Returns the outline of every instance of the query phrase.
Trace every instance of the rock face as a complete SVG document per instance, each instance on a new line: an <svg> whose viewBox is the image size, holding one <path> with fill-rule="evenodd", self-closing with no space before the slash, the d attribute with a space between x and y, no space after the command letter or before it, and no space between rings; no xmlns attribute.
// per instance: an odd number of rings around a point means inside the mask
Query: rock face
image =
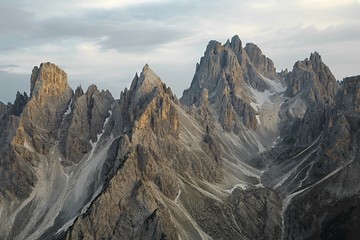
<svg viewBox="0 0 360 240"><path fill-rule="evenodd" d="M329 69L323 62L320 55L316 52L310 55L310 59L306 59L303 61L299 61L294 65L293 70L285 76L285 81L287 85L285 96L289 98L282 107L280 115L283 121L289 122L292 124L283 124L282 133L285 135L301 134L295 138L297 138L296 144L299 145L307 146L318 137L326 119L330 113L329 112L334 106L334 101L337 90L338 91L339 85Z"/></svg>
<svg viewBox="0 0 360 240"><path fill-rule="evenodd" d="M252 43L247 43L244 49L249 57L250 60L259 72L264 76L266 76L273 79L277 77L276 69L275 69L273 61L265 56L262 52L260 48L256 45Z"/></svg>
<svg viewBox="0 0 360 240"><path fill-rule="evenodd" d="M17 93L15 103L0 104L0 239L317 239L356 239L358 231L360 179L359 170L360 76L350 77L338 83L317 52L311 53L310 58L295 63L292 71L277 73L273 63L253 42L244 46L237 35L223 45L216 41L210 41L198 65L191 85L179 100L146 63L140 75L136 74L129 89L125 89L116 101L108 91L100 91L93 84L84 91L80 85L74 92L69 86L66 73L53 63L46 63L34 68L30 80L30 95Z"/></svg>
<svg viewBox="0 0 360 240"><path fill-rule="evenodd" d="M206 89L209 102L219 115L219 119L225 131L236 131L241 128L241 125L255 130L260 122L255 118L259 113L251 105L254 96L248 86L256 92L264 93L269 90L274 91L273 84L268 78L275 79L277 75L272 61L262 54L261 50L255 44L247 44L244 50L238 36L235 36L224 45L216 41L211 41L206 49L205 53L196 69L195 75L190 88L184 91L183 97L181 99L182 103L189 106L193 105L198 106L201 101L202 92Z"/></svg>

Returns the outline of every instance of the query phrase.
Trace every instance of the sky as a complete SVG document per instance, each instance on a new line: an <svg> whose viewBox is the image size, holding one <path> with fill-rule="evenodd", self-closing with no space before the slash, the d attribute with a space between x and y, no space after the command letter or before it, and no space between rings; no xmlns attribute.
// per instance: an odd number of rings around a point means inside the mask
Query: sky
<svg viewBox="0 0 360 240"><path fill-rule="evenodd" d="M287 68L291 70L295 62L309 57L311 52L318 51L337 79L360 74L360 0L191 0L31 0L10 1L0 0L0 101L13 103L17 91L29 93L29 81L32 68L43 62L53 62L67 72L70 84L74 90L80 84L85 90L91 84L96 84L99 89L109 89L115 98L119 98L120 93L125 87L129 87L136 72L141 72L142 67L147 63L173 91L179 98L190 85L196 66L204 52L208 42L213 39L224 43L234 35L238 35L243 43L252 42L258 45L266 56L273 60L278 71Z"/></svg>

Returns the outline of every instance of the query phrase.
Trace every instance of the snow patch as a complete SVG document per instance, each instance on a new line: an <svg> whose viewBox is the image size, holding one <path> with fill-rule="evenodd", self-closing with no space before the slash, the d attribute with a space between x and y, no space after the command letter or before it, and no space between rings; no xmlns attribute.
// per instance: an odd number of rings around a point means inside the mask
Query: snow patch
<svg viewBox="0 0 360 240"><path fill-rule="evenodd" d="M174 201L177 205L178 201L178 200L181 194L181 189L179 189L178 195L176 197Z"/></svg>
<svg viewBox="0 0 360 240"><path fill-rule="evenodd" d="M286 90L285 86L284 88L280 82L281 81L271 80L265 77L260 74L264 81L269 85L271 89L269 90L265 90L264 92L260 92L255 89L251 87L250 88L252 94L254 98L255 102L251 102L250 105L255 109L253 110L259 111L261 106L266 103L272 103L271 98L273 95L282 93Z"/></svg>
<svg viewBox="0 0 360 240"><path fill-rule="evenodd" d="M250 88L252 94L254 98L254 101L250 103L251 106L254 110L259 111L260 111L261 106L266 103L271 103L270 97L275 94L275 93L268 90L263 91L265 92L260 92L252 88Z"/></svg>
<svg viewBox="0 0 360 240"><path fill-rule="evenodd" d="M103 125L102 132L98 134L97 135L97 140L94 142L93 143L91 139L89 142L92 148L89 156L87 160L85 161L88 162L88 161L93 155L97 145L100 140L100 139L105 132L105 127L107 124L109 120L112 115L112 111L110 109L109 111L109 115L105 120Z"/></svg>
<svg viewBox="0 0 360 240"><path fill-rule="evenodd" d="M305 156L304 157L297 165L280 178L279 182L273 187L275 188L280 187L297 169L313 154L319 150L319 147L317 147ZM305 153L309 150L319 141L320 137L320 135L310 146L299 153L291 159L295 159Z"/></svg>
<svg viewBox="0 0 360 240"><path fill-rule="evenodd" d="M354 161L354 159L344 165L339 167L317 182L307 187L296 192L294 192L286 196L286 197L283 201L283 206L281 215L282 221L282 235L281 239L284 239L285 227L285 214L287 209L291 202L294 197L306 191L323 182L336 174L342 170Z"/></svg>
<svg viewBox="0 0 360 240"><path fill-rule="evenodd" d="M242 188L240 189L245 190L247 189L247 185L241 183L239 184L234 185L231 189L224 190L226 191L224 192L227 192L231 194L232 194L233 191L237 188Z"/></svg>
<svg viewBox="0 0 360 240"><path fill-rule="evenodd" d="M260 75L265 82L272 88L272 90L278 93L281 93L284 92L286 89L287 88L283 86L279 80L272 80L268 78L267 78L260 74Z"/></svg>
<svg viewBox="0 0 360 240"><path fill-rule="evenodd" d="M65 116L69 115L72 111L71 106L73 101L72 98L65 113L64 112L64 116Z"/></svg>
<svg viewBox="0 0 360 240"><path fill-rule="evenodd" d="M260 115L256 115L256 119L259 125L260 123L261 125Z"/></svg>

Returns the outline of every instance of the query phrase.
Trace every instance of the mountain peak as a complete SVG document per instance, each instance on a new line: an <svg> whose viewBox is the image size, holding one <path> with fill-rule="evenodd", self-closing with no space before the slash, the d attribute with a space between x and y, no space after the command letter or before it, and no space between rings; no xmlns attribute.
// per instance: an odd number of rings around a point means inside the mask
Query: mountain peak
<svg viewBox="0 0 360 240"><path fill-rule="evenodd" d="M161 88L163 84L161 79L154 72L149 66L148 64L145 64L140 75L136 74L132 82L130 89L133 92L135 92L135 99L139 99L142 96L146 95L150 93L156 88Z"/></svg>
<svg viewBox="0 0 360 240"><path fill-rule="evenodd" d="M244 49L249 57L251 61L258 71L265 76L274 79L276 76L276 69L275 69L273 61L264 55L261 50L256 44L252 43L247 43Z"/></svg>
<svg viewBox="0 0 360 240"><path fill-rule="evenodd" d="M234 52L236 52L240 51L242 47L242 43L238 35L234 35L231 40L231 45Z"/></svg>
<svg viewBox="0 0 360 240"><path fill-rule="evenodd" d="M46 63L41 63L39 67L35 66L32 71L30 82L30 97L37 96L42 92L47 95L54 96L61 95L65 90L70 88L68 84L67 75L64 70L63 70L53 63L48 62Z"/></svg>
<svg viewBox="0 0 360 240"><path fill-rule="evenodd" d="M220 42L219 42L215 40L211 40L208 44L205 52L205 55L210 55L218 53L222 48L223 47Z"/></svg>
<svg viewBox="0 0 360 240"><path fill-rule="evenodd" d="M316 51L313 53L311 53L310 57L310 61L313 62L322 62L322 59L320 54Z"/></svg>

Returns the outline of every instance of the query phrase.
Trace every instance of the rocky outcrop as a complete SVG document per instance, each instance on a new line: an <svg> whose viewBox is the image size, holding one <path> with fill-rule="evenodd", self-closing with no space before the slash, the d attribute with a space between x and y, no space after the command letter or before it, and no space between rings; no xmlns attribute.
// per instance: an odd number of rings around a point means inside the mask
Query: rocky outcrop
<svg viewBox="0 0 360 240"><path fill-rule="evenodd" d="M67 82L67 74L55 65L50 63L44 63L39 68L35 67L31 79L31 98L29 99L26 94L22 95L18 92L14 105L12 105L7 118L7 137L2 140L5 147L2 154L3 158L0 170L2 178L1 181L2 198L17 198L24 199L29 196L32 188L35 185L37 178L30 166L35 166L39 163L40 159L35 157L34 152L42 154L48 152L57 135L56 129L60 128L60 123L62 115L65 110L66 103L72 95L72 91Z"/></svg>
<svg viewBox="0 0 360 240"><path fill-rule="evenodd" d="M312 143L319 135L326 119L330 113L329 112L334 106L334 101L336 93L339 87L338 83L329 69L323 62L320 55L316 52L311 54L309 59L295 63L293 70L285 76L285 83L287 84L287 88L285 94L289 99L282 108L281 117L284 122L290 122L290 124L282 124L283 126L282 131L283 135L294 134L294 131L300 133L296 144L305 146ZM300 131L296 129L300 127Z"/></svg>
<svg viewBox="0 0 360 240"><path fill-rule="evenodd" d="M117 171L109 170L115 174L109 182L109 186L103 194L92 204L87 213L79 217L67 235L65 239L75 239L79 236L86 238L107 238L111 237L121 239L176 239L178 234L175 230L179 220L179 212L174 201L183 189L182 185L193 177L212 182L218 179L221 175L218 159L214 153L215 147L205 151L206 144L198 150L188 151L188 142L184 142L184 134L189 134L187 125L191 123L185 118L183 110L176 104L176 100L170 89L165 86L157 75L146 64L140 76L136 75L129 90L125 90L114 108L114 128L121 138L129 140L119 142L116 158L120 163ZM93 231L93 222L104 218L104 224L99 224L96 232ZM119 231L115 229L127 229L130 231Z"/></svg>
<svg viewBox="0 0 360 240"><path fill-rule="evenodd" d="M259 188L242 191L239 190L231 197L234 202L236 222L245 230L246 238L263 239L280 239L282 234L281 225L281 217L280 210L282 206L281 198L276 192L269 189Z"/></svg>
<svg viewBox="0 0 360 240"><path fill-rule="evenodd" d="M305 159L304 164L300 164L294 172L294 178L290 178L294 185L298 186L298 190L293 190L291 201L284 215L285 222L283 238L317 239L318 238L335 239L342 235L352 240L356 231L352 230L355 225L354 219L358 217L358 196L360 188L356 183L359 178L357 173L358 169L358 165L357 157L360 153L358 144L359 128L358 129L359 116L356 109L358 103L357 100L359 92L359 77L353 77L344 79L336 96L330 100L334 102L334 104L330 111L326 111L327 116L320 120L324 123L321 127L320 125L309 121L310 126L317 130L319 135L318 140L313 143L311 148L314 154L309 155L309 161ZM306 153L306 149L301 151ZM306 206L305 209L300 206ZM302 176L298 178L295 176Z"/></svg>
<svg viewBox="0 0 360 240"><path fill-rule="evenodd" d="M56 65L49 63L42 63L39 68L35 67L31 79L31 98L24 109L20 118L20 124L24 128L20 128L13 140L13 144L23 145L26 139L34 147L35 151L42 154L46 154L49 150L52 141L56 140L58 136L57 128L58 130L60 128L63 115L67 108L67 106L71 99L73 92L69 85L68 85L66 73ZM45 136L49 139L42 138L42 136Z"/></svg>
<svg viewBox="0 0 360 240"><path fill-rule="evenodd" d="M249 57L249 58L251 62L262 75L272 79L276 78L277 74L274 65L273 61L265 56L262 52L260 48L256 45L252 43L247 43L244 49Z"/></svg>
<svg viewBox="0 0 360 240"><path fill-rule="evenodd" d="M24 108L29 100L29 98L25 92L22 94L18 92L17 93L16 98L11 110L11 115L18 116L22 113Z"/></svg>
<svg viewBox="0 0 360 240"><path fill-rule="evenodd" d="M330 104L333 103L333 99L338 89L338 84L335 78L328 67L324 64L320 56L316 51L310 55L310 58L303 61L299 61L294 65L293 69L290 73L286 75L285 81L287 85L286 96L293 97L298 94L302 94L304 99L310 102L318 102L323 104L328 103Z"/></svg>
<svg viewBox="0 0 360 240"><path fill-rule="evenodd" d="M255 129L258 123L256 119L257 111L250 106L252 97L249 87L261 92L271 89L270 83L263 80L265 76L273 79L277 76L272 61L262 54L261 50L255 44L247 44L244 50L238 36L234 36L231 41L227 41L224 45L216 41L210 41L202 58L196 69L195 75L190 88L184 91L181 102L189 106L193 104L197 106L201 103L202 92L206 89L208 93L209 103L219 114L219 120L223 127L227 131L237 131L243 125L248 128Z"/></svg>
<svg viewBox="0 0 360 240"><path fill-rule="evenodd" d="M98 134L101 133L105 119L110 116L111 105L115 101L109 91L99 91L95 85L90 85L85 94L79 86L75 93L76 98L72 98L68 104L68 109L64 117L69 119L64 133L64 138L62 138L62 150L65 156L64 160L77 163L81 160L83 156L91 150L92 144L98 141Z"/></svg>

